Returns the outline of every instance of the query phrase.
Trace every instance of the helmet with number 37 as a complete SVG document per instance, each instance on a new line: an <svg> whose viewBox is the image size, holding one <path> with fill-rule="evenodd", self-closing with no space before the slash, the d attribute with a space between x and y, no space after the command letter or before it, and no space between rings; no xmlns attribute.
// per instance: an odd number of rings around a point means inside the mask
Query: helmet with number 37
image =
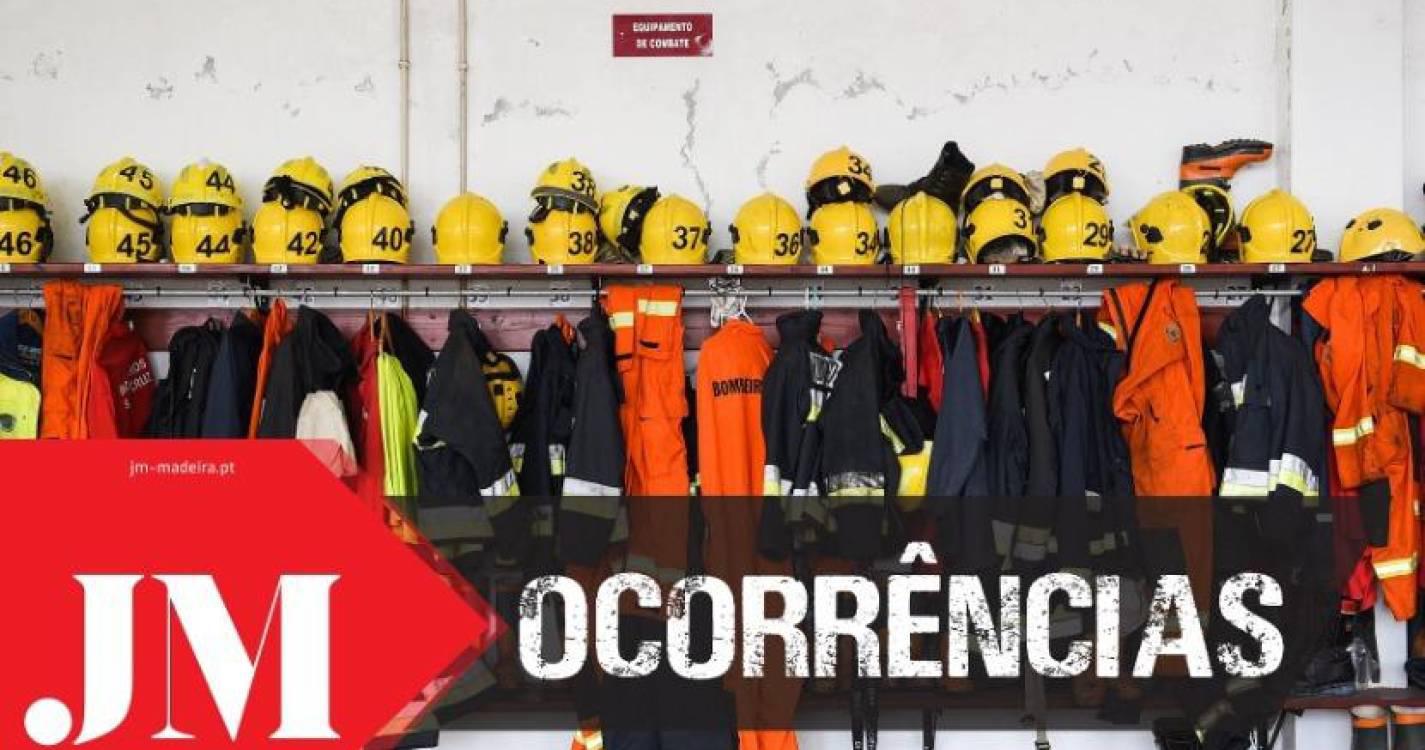
<svg viewBox="0 0 1425 750"><path fill-rule="evenodd" d="M692 202L678 195L669 195L658 200L645 218L641 233L640 254L643 264L700 264L706 261L708 244L711 234L710 223L704 211Z"/></svg>
<svg viewBox="0 0 1425 750"><path fill-rule="evenodd" d="M53 246L53 236L50 221L48 199L38 172L25 160L8 152L0 152L0 263L41 263L46 261Z"/></svg>
<svg viewBox="0 0 1425 750"><path fill-rule="evenodd" d="M103 168L96 178L85 204L87 212L79 221L88 224L86 240L90 261L97 263L155 262L161 260L163 229L160 214L163 205L162 186L157 176L148 168L128 156Z"/></svg>

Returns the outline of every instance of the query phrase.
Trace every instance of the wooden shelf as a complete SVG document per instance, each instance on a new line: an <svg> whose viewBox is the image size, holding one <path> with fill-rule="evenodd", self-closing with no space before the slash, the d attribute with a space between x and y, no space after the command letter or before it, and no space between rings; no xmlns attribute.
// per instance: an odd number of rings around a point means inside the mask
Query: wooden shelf
<svg viewBox="0 0 1425 750"><path fill-rule="evenodd" d="M951 278L1090 278L1308 276L1326 276L1383 273L1425 274L1425 262L1400 263L1216 264L1158 266L1126 263L1088 264L929 265L913 266L743 266L705 265L642 266L627 264L596 264L555 267L532 264L479 265L473 266L336 264L275 266L248 264L187 265L166 263L104 265L64 263L0 266L0 277L34 278L109 277L132 278L194 277L199 278L235 278L246 277L322 279L359 278L433 279L528 279L557 277L580 278L701 278L728 276L771 279L832 278L872 279Z"/></svg>
<svg viewBox="0 0 1425 750"><path fill-rule="evenodd" d="M1345 710L1359 705L1425 707L1425 691L1407 688L1377 688L1342 696L1296 697L1287 700L1286 708L1293 711L1310 710Z"/></svg>

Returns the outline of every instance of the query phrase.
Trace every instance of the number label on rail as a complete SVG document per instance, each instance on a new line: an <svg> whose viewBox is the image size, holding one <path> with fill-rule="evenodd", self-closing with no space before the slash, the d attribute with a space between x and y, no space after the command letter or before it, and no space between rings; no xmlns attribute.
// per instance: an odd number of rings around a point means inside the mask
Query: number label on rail
<svg viewBox="0 0 1425 750"><path fill-rule="evenodd" d="M725 267L725 274L732 276L739 276L744 274L745 270L744 266L741 264L730 264Z"/></svg>
<svg viewBox="0 0 1425 750"><path fill-rule="evenodd" d="M830 276L835 274L835 267L832 265L818 265L816 268L816 274L819 276Z"/></svg>
<svg viewBox="0 0 1425 750"><path fill-rule="evenodd" d="M1272 274L1286 274L1286 264L1282 263L1272 263L1268 265L1267 273Z"/></svg>
<svg viewBox="0 0 1425 750"><path fill-rule="evenodd" d="M177 272L180 274L193 274L197 272L197 265L192 263L182 263L177 265Z"/></svg>
<svg viewBox="0 0 1425 750"><path fill-rule="evenodd" d="M547 275L563 275L565 271L563 264L551 264L546 266L546 271Z"/></svg>
<svg viewBox="0 0 1425 750"><path fill-rule="evenodd" d="M1085 271L1086 275L1093 276L1102 276L1104 273L1104 265L1099 263L1094 263L1092 264L1088 264Z"/></svg>
<svg viewBox="0 0 1425 750"><path fill-rule="evenodd" d="M1185 263L1179 265L1179 271L1180 275L1193 275L1197 273L1197 265L1192 263Z"/></svg>
<svg viewBox="0 0 1425 750"><path fill-rule="evenodd" d="M364 263L361 267L361 271L363 275L377 275L381 274L381 264L375 263Z"/></svg>
<svg viewBox="0 0 1425 750"><path fill-rule="evenodd" d="M1007 271L1007 266L1004 264L990 264L988 267L988 275L993 276L999 276L1006 275Z"/></svg>
<svg viewBox="0 0 1425 750"><path fill-rule="evenodd" d="M921 272L921 267L918 265L906 265L902 267L902 272L904 276L919 276Z"/></svg>
<svg viewBox="0 0 1425 750"><path fill-rule="evenodd" d="M97 274L102 273L103 269L102 265L97 263L85 263L83 266L83 272L86 274Z"/></svg>
<svg viewBox="0 0 1425 750"><path fill-rule="evenodd" d="M465 265L455 265L453 271L454 275L465 276L473 274L473 265L463 264Z"/></svg>
<svg viewBox="0 0 1425 750"><path fill-rule="evenodd" d="M0 263L0 274L7 274L11 273L11 265L8 263Z"/></svg>
<svg viewBox="0 0 1425 750"><path fill-rule="evenodd" d="M271 264L269 267L269 273L275 275L284 275L288 273L288 264Z"/></svg>
<svg viewBox="0 0 1425 750"><path fill-rule="evenodd" d="M651 264L643 263L636 266L636 274L641 276L652 275L654 274L654 266Z"/></svg>

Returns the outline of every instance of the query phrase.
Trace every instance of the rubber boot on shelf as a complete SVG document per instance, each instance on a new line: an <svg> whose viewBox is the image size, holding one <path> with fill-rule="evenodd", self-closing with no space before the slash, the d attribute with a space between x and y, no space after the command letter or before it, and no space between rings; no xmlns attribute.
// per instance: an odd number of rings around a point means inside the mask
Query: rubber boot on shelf
<svg viewBox="0 0 1425 750"><path fill-rule="evenodd" d="M1385 709L1379 706L1358 706L1351 709L1352 735L1350 750L1389 750L1389 738L1388 715Z"/></svg>
<svg viewBox="0 0 1425 750"><path fill-rule="evenodd" d="M1396 706L1391 708L1392 739L1391 746L1393 750L1425 750L1425 708Z"/></svg>

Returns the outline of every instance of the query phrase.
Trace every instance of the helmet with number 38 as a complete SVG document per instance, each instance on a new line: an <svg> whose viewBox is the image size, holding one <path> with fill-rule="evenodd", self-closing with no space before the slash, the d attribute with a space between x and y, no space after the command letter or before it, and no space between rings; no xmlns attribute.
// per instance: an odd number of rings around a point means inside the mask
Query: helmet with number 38
<svg viewBox="0 0 1425 750"><path fill-rule="evenodd" d="M242 213L243 202L230 173L221 165L204 160L184 167L174 184L166 212L173 216L170 228L170 250L174 261L180 263L239 263L243 261L247 232Z"/></svg>
<svg viewBox="0 0 1425 750"><path fill-rule="evenodd" d="M797 263L803 247L803 229L801 220L793 207L781 197L769 192L750 199L740 207L729 230L733 245L735 263L747 265L793 265Z"/></svg>
<svg viewBox="0 0 1425 750"><path fill-rule="evenodd" d="M53 246L53 238L47 196L38 172L25 160L8 152L0 152L0 263L41 263L47 260Z"/></svg>
<svg viewBox="0 0 1425 750"><path fill-rule="evenodd" d="M538 263L548 265L578 265L594 263L598 248L596 215L584 211L550 210L537 206L535 213L525 231L533 259Z"/></svg>
<svg viewBox="0 0 1425 750"><path fill-rule="evenodd" d="M79 221L87 223L86 240L90 261L97 263L155 262L162 259L163 228L160 216L163 204L162 187L158 177L148 168L128 156L101 169L85 202L87 212Z"/></svg>

